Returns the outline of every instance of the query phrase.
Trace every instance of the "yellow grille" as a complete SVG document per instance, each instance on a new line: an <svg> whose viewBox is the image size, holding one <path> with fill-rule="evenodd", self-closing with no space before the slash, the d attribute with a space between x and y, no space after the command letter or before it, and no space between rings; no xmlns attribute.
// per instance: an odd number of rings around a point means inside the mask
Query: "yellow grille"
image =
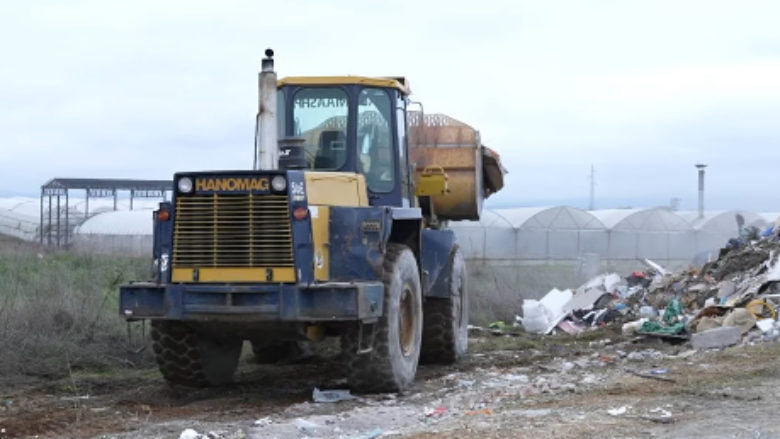
<svg viewBox="0 0 780 439"><path fill-rule="evenodd" d="M288 196L283 195L224 194L211 194L177 197L173 252L173 268L241 267L245 268L262 267L294 267Z"/></svg>

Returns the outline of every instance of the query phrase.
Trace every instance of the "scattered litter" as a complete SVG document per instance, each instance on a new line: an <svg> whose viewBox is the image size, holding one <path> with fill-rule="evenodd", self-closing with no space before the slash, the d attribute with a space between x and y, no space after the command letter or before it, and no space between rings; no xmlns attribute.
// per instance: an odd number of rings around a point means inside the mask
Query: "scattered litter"
<svg viewBox="0 0 780 439"><path fill-rule="evenodd" d="M609 409L608 412L611 416L620 416L626 414L629 408L630 407L624 406L619 408L613 409Z"/></svg>
<svg viewBox="0 0 780 439"><path fill-rule="evenodd" d="M187 428L189 429L186 429L180 434L179 439L200 439L203 437L196 430Z"/></svg>
<svg viewBox="0 0 780 439"><path fill-rule="evenodd" d="M356 399L353 395L351 395L349 390L329 390L321 391L317 388L314 388L313 393L313 398L314 402L319 403L330 403Z"/></svg>
<svg viewBox="0 0 780 439"><path fill-rule="evenodd" d="M255 427L256 426L261 426L259 427L267 426L273 424L273 420L267 417L265 418L259 419L254 422Z"/></svg>
<svg viewBox="0 0 780 439"><path fill-rule="evenodd" d="M321 427L319 425L303 419L298 418L294 421L296 426L300 432L306 435L312 435L316 434L316 429Z"/></svg>
<svg viewBox="0 0 780 439"><path fill-rule="evenodd" d="M352 436L351 439L373 439L377 438L381 436L385 436L385 434L383 434L383 430L381 428L377 427L369 432L355 436Z"/></svg>
<svg viewBox="0 0 780 439"><path fill-rule="evenodd" d="M449 410L445 407L436 407L438 408L430 409L425 411L425 416L427 417L431 417L440 416L447 412Z"/></svg>
<svg viewBox="0 0 780 439"><path fill-rule="evenodd" d="M741 340L741 333L738 327L730 326L724 326L722 327L718 327L699 333L693 334L691 341L693 348L698 350L722 348L738 344Z"/></svg>
<svg viewBox="0 0 780 439"><path fill-rule="evenodd" d="M642 378L651 379L661 381L672 382L676 382L676 380L672 378L650 374L646 374L640 373L630 369L625 369L626 372L635 376Z"/></svg>
<svg viewBox="0 0 780 439"><path fill-rule="evenodd" d="M466 411L464 414L468 416L481 415L492 415L493 411L489 409L485 408L486 409L482 409L474 411Z"/></svg>
<svg viewBox="0 0 780 439"><path fill-rule="evenodd" d="M657 408L653 409L652 409L648 412L653 413L657 413L662 417L671 417L672 413L660 407Z"/></svg>
<svg viewBox="0 0 780 439"><path fill-rule="evenodd" d="M676 422L676 421L673 417L672 413L660 407L648 411L654 416L644 416L640 418L651 422L663 424L670 424Z"/></svg>
<svg viewBox="0 0 780 439"><path fill-rule="evenodd" d="M716 260L711 260L699 268L690 268L675 273L648 259L640 261L647 267L644 271L635 271L625 277L612 273L600 274L576 288L554 288L539 300L524 300L522 308L522 317L515 318L528 333L549 334L558 330L573 336L615 323L620 325L623 334L657 339L670 344L690 343L696 349L722 348L742 343L780 340L780 328L778 308L780 300L780 233L761 236L745 233L727 242ZM738 331L722 329L732 327Z"/></svg>
<svg viewBox="0 0 780 439"><path fill-rule="evenodd" d="M756 326L760 329L762 333L766 333L772 330L776 324L775 320L771 319L763 319L756 322Z"/></svg>
<svg viewBox="0 0 780 439"><path fill-rule="evenodd" d="M643 416L642 419L648 420L648 421L661 424L671 424L676 422L676 420L672 417L661 417Z"/></svg>

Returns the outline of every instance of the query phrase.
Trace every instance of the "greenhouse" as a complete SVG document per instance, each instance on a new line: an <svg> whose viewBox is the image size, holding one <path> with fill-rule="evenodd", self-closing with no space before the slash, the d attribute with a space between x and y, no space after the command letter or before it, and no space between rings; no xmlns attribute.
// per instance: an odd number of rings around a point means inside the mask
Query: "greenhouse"
<svg viewBox="0 0 780 439"><path fill-rule="evenodd" d="M767 226L775 224L780 218L780 212L771 212L767 213L759 213L759 215L767 224Z"/></svg>
<svg viewBox="0 0 780 439"><path fill-rule="evenodd" d="M660 263L675 264L689 262L696 254L696 237L694 229L686 220L664 208L650 208L646 209L618 209L590 211L589 213L600 220L609 231L608 251L601 254L605 259L614 260L632 260L648 258Z"/></svg>
<svg viewBox="0 0 780 439"><path fill-rule="evenodd" d="M0 234L11 236L28 241L33 241L38 237L39 223L37 218L17 213L13 211L0 208Z"/></svg>
<svg viewBox="0 0 780 439"><path fill-rule="evenodd" d="M68 206L72 216L78 216L85 217L88 210L90 216L100 213L114 210L114 201L110 198L90 198L87 205L87 199L71 197L68 201ZM14 197L0 199L0 210L6 210L25 215L34 217L39 220L41 213L41 201L37 198ZM160 200L139 199L135 199L132 206L133 210L153 209L158 206ZM130 210L130 200L124 199L117 200L116 210ZM57 207L57 199L53 198L51 204L51 209L56 213ZM65 205L65 200L63 196L60 200L60 208L64 213ZM49 211L49 203L47 198L44 202L44 212Z"/></svg>
<svg viewBox="0 0 780 439"><path fill-rule="evenodd" d="M41 239L41 217L43 213L43 237L44 243L63 244L71 240L72 230L88 218L107 212L113 212L115 208L113 198L93 198L89 199L70 197L68 201L68 214L66 219L65 209L66 205L64 197L60 199L59 207L61 214L57 216L57 202L56 197L51 199L51 207L47 198L44 202L42 213L41 208L40 198L20 197L0 198L0 232L27 240ZM147 210L155 208L159 205L159 200L138 198L133 201L132 210ZM119 199L116 205L116 211L127 211L131 208L129 199ZM21 229L28 230L20 233Z"/></svg>
<svg viewBox="0 0 780 439"><path fill-rule="evenodd" d="M153 221L152 210L134 210L132 211L114 211L98 214L85 221L74 230L73 239L74 248L80 251L102 253L144 255L151 255L152 249L152 241Z"/></svg>
<svg viewBox="0 0 780 439"><path fill-rule="evenodd" d="M675 213L690 223L696 230L700 230L712 233L717 233L728 234L732 236L739 233L737 215L742 215L745 227L755 226L761 229L767 225L767 221L760 215L752 212L732 210L730 211L705 211L703 217L699 219L699 213L696 211L680 211Z"/></svg>
<svg viewBox="0 0 780 439"><path fill-rule="evenodd" d="M704 211L703 218L699 218L699 211L684 211L676 212L677 215L689 222L697 232L697 247L698 253L708 253L715 254L727 243L729 239L739 236L740 232L736 216L741 215L744 220L744 227L754 226L763 231L767 223L760 215L752 212L731 210L733 211Z"/></svg>
<svg viewBox="0 0 780 439"><path fill-rule="evenodd" d="M486 259L496 261L533 260L568 260L575 259L582 253L600 253L606 250L608 241L607 229L601 222L586 211L571 207L545 207L543 208L484 209L480 221L454 222L451 225L463 250L465 257L475 259Z"/></svg>
<svg viewBox="0 0 780 439"><path fill-rule="evenodd" d="M567 262L581 261L585 255L610 263L648 258L663 264L679 265L689 263L695 258L714 254L732 238L738 236L736 214L742 215L746 226L756 226L763 230L779 217L780 213L756 213L744 211L707 211L702 220L695 211L672 212L666 208L597 210L590 212L572 207L559 206L532 208L484 209L480 221L450 222L465 256L473 260L489 261L493 264L508 265ZM48 212L44 211L44 241L57 242L57 235L65 241L72 235L75 247L89 251L129 253L147 255L150 251L152 227L151 210L158 206L159 200L136 199L131 212L128 199L119 199L114 212L114 198L90 198L87 217L87 201L83 198L70 197L69 202L70 211L66 231L63 199L61 203L60 228L58 234L56 210L52 215L51 228L48 223ZM40 239L40 202L38 198L0 198L0 233L30 240Z"/></svg>

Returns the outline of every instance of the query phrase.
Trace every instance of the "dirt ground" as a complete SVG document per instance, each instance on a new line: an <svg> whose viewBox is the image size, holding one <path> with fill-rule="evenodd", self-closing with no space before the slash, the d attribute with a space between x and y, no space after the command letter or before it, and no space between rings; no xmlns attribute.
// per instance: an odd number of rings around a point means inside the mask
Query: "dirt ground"
<svg viewBox="0 0 780 439"><path fill-rule="evenodd" d="M155 369L110 371L100 374L75 373L71 377L46 382L2 383L0 390L0 438L179 438L184 430L193 429L211 439L324 437L329 438L542 438L780 438L778 386L780 382L780 343L735 346L718 352L694 352L686 345L672 346L658 342L622 340L618 333L601 331L578 338L560 336L544 338L486 336L470 340L471 357L453 367L420 367L415 389L403 395L378 395L334 403L312 403L312 389L343 388L338 362L326 352L304 363L267 366L254 365L248 354L235 383L224 388L195 391L170 388L164 384Z"/></svg>

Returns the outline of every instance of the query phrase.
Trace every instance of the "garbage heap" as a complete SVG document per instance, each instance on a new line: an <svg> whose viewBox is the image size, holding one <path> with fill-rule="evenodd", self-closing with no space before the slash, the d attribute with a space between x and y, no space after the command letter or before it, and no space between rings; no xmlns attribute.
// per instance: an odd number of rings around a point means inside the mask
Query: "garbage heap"
<svg viewBox="0 0 780 439"><path fill-rule="evenodd" d="M622 324L623 333L659 337L672 340L689 341L698 349L721 347L744 341L780 339L780 325L777 321L778 302L780 298L780 242L772 236L749 241L732 240L720 253L719 258L700 267L672 273L650 260L643 260L648 269L634 272L625 278L613 273L600 275L576 289L553 290L540 300L525 300L523 304L523 317L516 317L516 326L522 325L529 333L548 334L558 330L574 334L611 324Z"/></svg>

